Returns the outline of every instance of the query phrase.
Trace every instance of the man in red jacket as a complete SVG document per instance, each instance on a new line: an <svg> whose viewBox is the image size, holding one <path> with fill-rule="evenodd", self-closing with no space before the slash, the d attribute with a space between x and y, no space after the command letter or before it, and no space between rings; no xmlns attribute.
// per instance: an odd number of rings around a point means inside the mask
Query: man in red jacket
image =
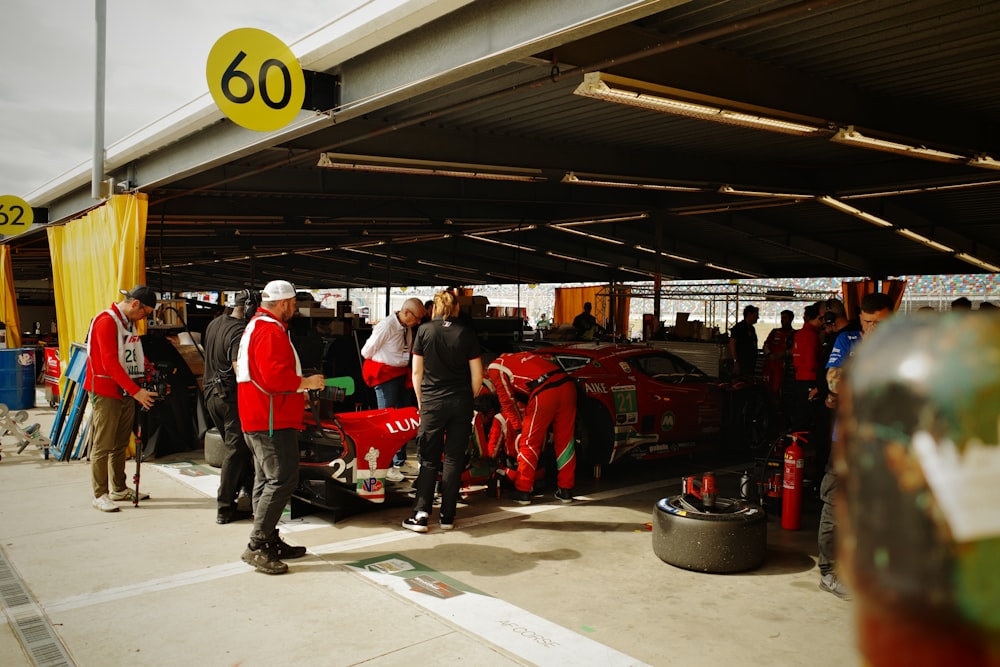
<svg viewBox="0 0 1000 667"><path fill-rule="evenodd" d="M823 313L819 304L810 304L803 309L804 326L795 334L793 341L793 363L795 371L795 386L793 398L793 412L791 418L791 431L812 431L817 425L822 413L824 395L823 386L824 361L822 357L822 343Z"/></svg>
<svg viewBox="0 0 1000 667"><path fill-rule="evenodd" d="M503 354L488 366L488 376L493 385L509 427L520 433L518 448L518 474L512 499L519 504L530 504L538 460L551 425L553 433L557 471L557 485L556 498L566 503L572 502L576 463L574 427L576 408L576 387L571 377L556 364L536 354L523 352ZM525 403L523 412L517 408L518 399Z"/></svg>
<svg viewBox="0 0 1000 667"><path fill-rule="evenodd" d="M92 506L101 511L112 512L119 509L114 501L132 500L134 491L126 486L125 466L126 454L135 418L135 401L145 409L152 407L157 394L140 387L135 380L144 376L144 358L142 345L133 323L150 316L156 305L158 297L153 289L144 285L137 285L130 291L121 290L122 300L97 315L93 320L87 335L88 361L85 373L84 388L89 391L92 405L91 430L92 434L91 457L93 494ZM109 475L114 489L109 492Z"/></svg>
<svg viewBox="0 0 1000 667"><path fill-rule="evenodd" d="M267 284L261 294L261 305L248 324L240 341L237 363L238 410L245 438L254 455L255 477L252 503L254 522L248 546L242 556L243 561L268 574L281 574L288 570L283 560L305 556L306 548L285 544L278 533L277 523L298 482L298 433L301 429L305 404L303 391L324 389L325 381L321 373L303 378L299 358L291 343L287 323L296 312L296 294L294 286L287 281L279 280Z"/></svg>

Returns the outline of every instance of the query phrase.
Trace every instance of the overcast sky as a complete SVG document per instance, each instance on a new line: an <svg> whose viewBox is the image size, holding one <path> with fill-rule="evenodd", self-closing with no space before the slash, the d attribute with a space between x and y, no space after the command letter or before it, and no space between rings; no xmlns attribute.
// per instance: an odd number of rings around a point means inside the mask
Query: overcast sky
<svg viewBox="0 0 1000 667"><path fill-rule="evenodd" d="M0 193L26 197L31 191L92 158L93 148L96 22L93 0L0 0L0 24L5 28L0 43ZM205 67L210 49L217 39L234 28L251 27L267 30L289 45L365 0L107 0L105 146L158 119L206 92Z"/></svg>

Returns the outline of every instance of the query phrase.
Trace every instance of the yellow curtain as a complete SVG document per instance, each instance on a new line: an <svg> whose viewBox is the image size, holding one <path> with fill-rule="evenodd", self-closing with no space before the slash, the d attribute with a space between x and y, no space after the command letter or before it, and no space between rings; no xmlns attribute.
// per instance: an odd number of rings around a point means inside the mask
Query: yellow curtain
<svg viewBox="0 0 1000 667"><path fill-rule="evenodd" d="M21 330L13 277L12 263L9 245L0 245L0 278L2 282L0 286L0 319L6 326L6 344L8 348L18 348L21 344Z"/></svg>
<svg viewBox="0 0 1000 667"><path fill-rule="evenodd" d="M603 297L596 296L605 286L590 286L559 288L555 289L553 320L553 325L557 326L565 324L572 324L575 317L583 311L583 304L590 301L593 305L592 313L599 323L603 324L606 317L606 306L602 307Z"/></svg>
<svg viewBox="0 0 1000 667"><path fill-rule="evenodd" d="M593 306L592 313L600 325L606 329L610 330L609 323L612 316L611 309L611 297L597 295L607 289L607 285L555 288L555 298L553 318L553 326L558 326L564 324L572 324L574 318L583 311L583 304L590 301ZM628 318L630 306L630 296L619 296L616 300L614 318L616 335L622 335L628 332Z"/></svg>
<svg viewBox="0 0 1000 667"><path fill-rule="evenodd" d="M51 226L47 229L52 267L60 346L60 356L63 366L69 361L72 342L83 343L93 317L120 299L119 289L131 289L135 284L145 284L145 237L148 200L146 193L116 195L81 217L61 226ZM139 322L139 334L144 333L145 322Z"/></svg>

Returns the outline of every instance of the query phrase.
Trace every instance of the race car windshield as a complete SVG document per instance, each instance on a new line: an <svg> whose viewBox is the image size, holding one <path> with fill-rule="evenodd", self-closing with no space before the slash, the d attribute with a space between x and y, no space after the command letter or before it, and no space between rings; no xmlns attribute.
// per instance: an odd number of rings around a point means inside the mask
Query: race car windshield
<svg viewBox="0 0 1000 667"><path fill-rule="evenodd" d="M678 357L666 354L655 354L642 356L633 358L629 361L636 366L645 374L656 380L667 382L706 377L704 373L696 367Z"/></svg>

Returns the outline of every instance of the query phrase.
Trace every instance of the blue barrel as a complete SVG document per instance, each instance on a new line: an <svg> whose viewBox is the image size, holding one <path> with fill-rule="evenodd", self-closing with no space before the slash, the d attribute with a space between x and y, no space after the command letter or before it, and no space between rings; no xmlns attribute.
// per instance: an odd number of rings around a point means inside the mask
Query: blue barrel
<svg viewBox="0 0 1000 667"><path fill-rule="evenodd" d="M30 348L14 348L12 349L0 349L0 402L12 410L35 408L35 350Z"/></svg>

